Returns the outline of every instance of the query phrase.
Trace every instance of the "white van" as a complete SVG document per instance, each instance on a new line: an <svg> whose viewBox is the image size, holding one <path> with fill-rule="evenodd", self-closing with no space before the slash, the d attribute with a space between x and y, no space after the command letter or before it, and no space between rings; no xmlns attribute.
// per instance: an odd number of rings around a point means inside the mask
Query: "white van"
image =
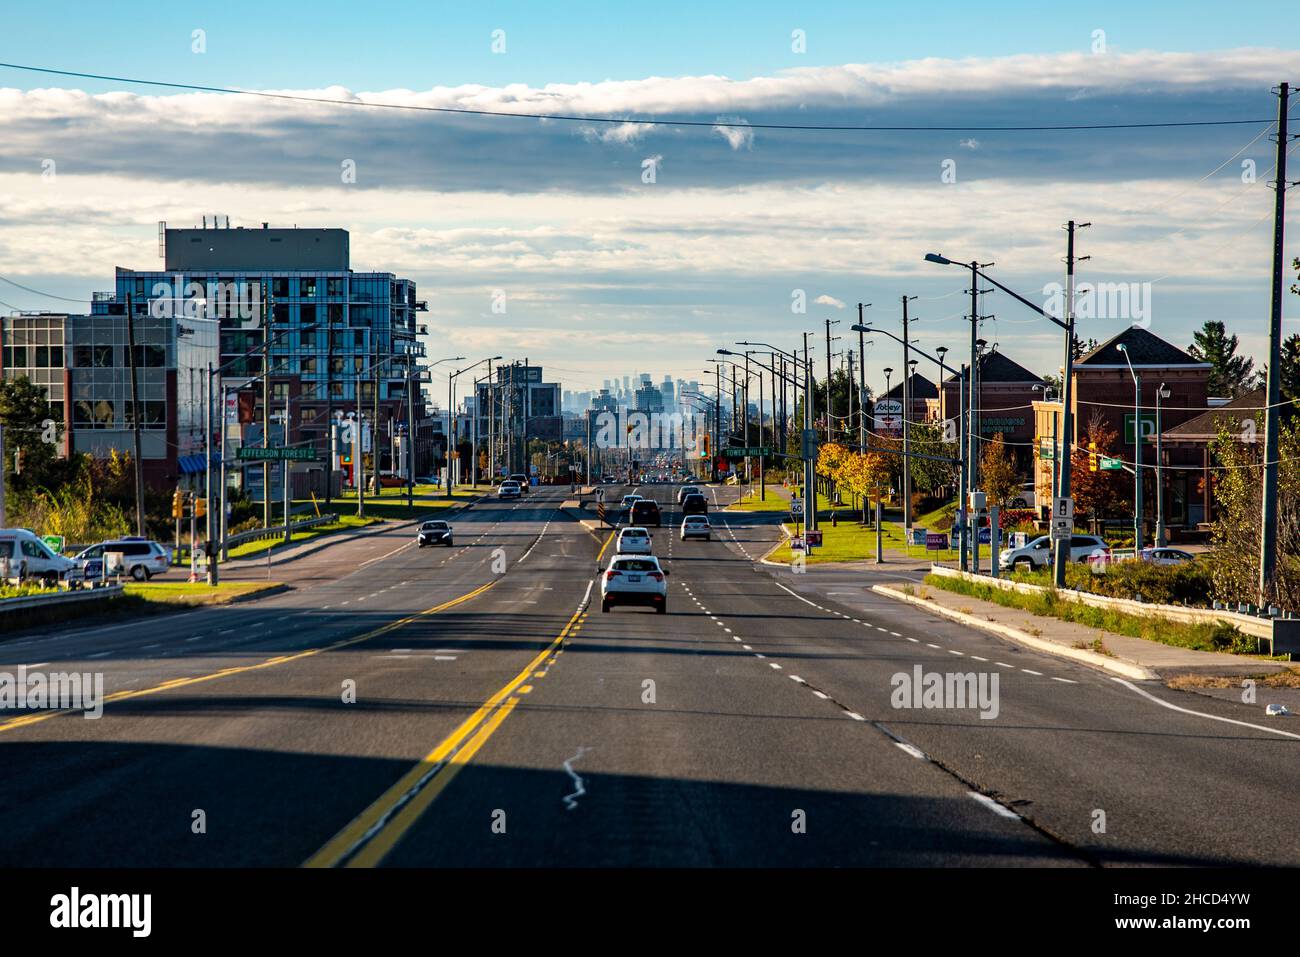
<svg viewBox="0 0 1300 957"><path fill-rule="evenodd" d="M9 559L9 576L21 579L32 578L44 579L49 585L67 577L68 573L78 568L75 562L52 551L41 538L29 529L0 529L0 560Z"/></svg>

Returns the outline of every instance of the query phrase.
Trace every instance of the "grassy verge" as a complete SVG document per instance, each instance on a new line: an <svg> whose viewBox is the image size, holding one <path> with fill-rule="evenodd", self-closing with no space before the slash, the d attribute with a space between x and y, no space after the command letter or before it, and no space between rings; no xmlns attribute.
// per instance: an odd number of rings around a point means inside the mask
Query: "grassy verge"
<svg viewBox="0 0 1300 957"><path fill-rule="evenodd" d="M789 513L791 499L789 490L775 486L768 486L766 500L759 499L759 490L756 485L748 488L740 500L730 506L726 510L735 511L771 512Z"/></svg>
<svg viewBox="0 0 1300 957"><path fill-rule="evenodd" d="M318 538L341 531L365 527L379 523L384 519L374 515L367 515L364 519L353 515L342 515L338 522L313 527L293 533L291 537L291 543L298 543ZM286 547L283 538L277 538L244 543L228 550L230 559L246 558L261 555Z"/></svg>
<svg viewBox="0 0 1300 957"><path fill-rule="evenodd" d="M377 498L367 493L364 502L364 514L386 520L411 520L427 516L455 506L460 506L491 491L488 486L461 486L454 488L452 498L445 497L445 490L440 487L416 485L412 506L408 507L405 489L384 489L384 493ZM330 509L339 513L342 519L355 518L356 496L350 494L335 499Z"/></svg>
<svg viewBox="0 0 1300 957"><path fill-rule="evenodd" d="M124 593L89 602L76 602L48 607L9 612L0 617L0 631L7 635L29 629L74 622L80 625L95 626L126 619L151 616L203 605L223 604L234 600L281 587L278 583L258 582L231 582L212 587L207 585L171 582L127 583Z"/></svg>
<svg viewBox="0 0 1300 957"><path fill-rule="evenodd" d="M1141 616L1088 605L1061 596L1053 589L1031 595L1003 589L988 584L936 575L927 575L924 581L929 586L1008 607L1028 611L1037 616L1050 617L1118 634L1201 651L1212 651L1246 655L1257 655L1257 640L1224 622L1197 624L1177 622L1165 618Z"/></svg>

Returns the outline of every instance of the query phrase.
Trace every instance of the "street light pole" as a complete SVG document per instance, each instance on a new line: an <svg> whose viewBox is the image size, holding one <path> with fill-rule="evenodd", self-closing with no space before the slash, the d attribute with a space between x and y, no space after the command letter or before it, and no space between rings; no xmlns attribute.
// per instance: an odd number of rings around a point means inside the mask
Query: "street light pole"
<svg viewBox="0 0 1300 957"><path fill-rule="evenodd" d="M1135 454L1134 482L1135 486L1134 496L1135 502L1134 527L1135 538L1134 547L1136 559L1142 548L1143 507L1142 494L1142 446L1141 397L1141 379L1134 369L1125 344L1119 343L1116 348L1124 354L1135 387L1134 400L1135 413L1133 431Z"/></svg>
<svg viewBox="0 0 1300 957"><path fill-rule="evenodd" d="M1170 398L1172 392L1167 387L1166 383L1162 382L1157 390L1156 399L1156 462L1155 466L1156 484L1156 503L1157 519L1155 543L1157 547L1163 547L1167 544L1166 537L1164 503L1163 480L1162 418L1161 414L1162 406L1162 400Z"/></svg>

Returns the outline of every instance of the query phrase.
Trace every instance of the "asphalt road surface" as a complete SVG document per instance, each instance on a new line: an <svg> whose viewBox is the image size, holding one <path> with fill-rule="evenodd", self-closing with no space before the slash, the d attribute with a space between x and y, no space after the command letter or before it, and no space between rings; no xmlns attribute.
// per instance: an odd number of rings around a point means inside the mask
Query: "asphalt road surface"
<svg viewBox="0 0 1300 957"><path fill-rule="evenodd" d="M1115 678L1031 651L871 593L870 584L901 577L871 570L789 572L757 561L777 539L774 514L713 511L714 540L681 542L675 485L636 488L665 508L653 545L670 573L667 615L633 607L600 612L598 569L609 557L607 542L559 509L569 490L537 489L518 502L486 501L454 517L455 547L418 549L408 528L318 551L292 591L263 600L116 625L0 640L0 670L102 672L108 697L101 719L45 710L0 712L0 862L7 866L1031 866L1300 864L1300 836L1274 818L1295 803L1300 735L1266 721L1262 708ZM939 696L932 707L899 707L899 686L920 675L969 675L992 696L980 701ZM722 487L709 492L719 506L736 494Z"/></svg>

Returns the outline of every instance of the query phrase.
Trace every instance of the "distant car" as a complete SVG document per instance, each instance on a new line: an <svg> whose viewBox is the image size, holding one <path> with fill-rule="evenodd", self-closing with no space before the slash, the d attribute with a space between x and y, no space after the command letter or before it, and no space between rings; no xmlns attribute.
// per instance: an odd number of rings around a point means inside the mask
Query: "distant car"
<svg viewBox="0 0 1300 957"><path fill-rule="evenodd" d="M20 579L37 578L50 585L56 584L59 580L80 575L80 566L77 561L57 554L31 529L20 528L16 529L0 529L0 558L9 559L9 575Z"/></svg>
<svg viewBox="0 0 1300 957"><path fill-rule="evenodd" d="M121 553L123 557L124 573L136 581L148 581L153 575L167 572L171 563L170 554L166 547L155 541L132 537L100 543L85 549L73 558L82 567L84 579L103 578L107 571L105 556L109 553Z"/></svg>
<svg viewBox="0 0 1300 957"><path fill-rule="evenodd" d="M522 473L510 474L509 479L514 482L519 486L521 494L525 493L529 490L530 484L530 480L528 476Z"/></svg>
<svg viewBox="0 0 1300 957"><path fill-rule="evenodd" d="M615 555L601 579L602 612L608 612L616 605L650 605L659 614L666 614L667 572L662 569L658 560L653 556L634 556Z"/></svg>
<svg viewBox="0 0 1300 957"><path fill-rule="evenodd" d="M431 520L425 522L421 525L417 534L418 547L422 548L428 545L442 545L450 547L453 543L454 536L452 527L445 521L439 520Z"/></svg>
<svg viewBox="0 0 1300 957"><path fill-rule="evenodd" d="M692 514L685 517L681 525L680 538L684 541L690 538L702 538L707 541L711 539L711 525L706 515L698 514Z"/></svg>
<svg viewBox="0 0 1300 957"><path fill-rule="evenodd" d="M1191 553L1177 549L1165 547L1143 548L1141 555L1142 560L1151 562L1160 565L1178 565L1194 561L1196 556Z"/></svg>
<svg viewBox="0 0 1300 957"><path fill-rule="evenodd" d="M1030 541L1022 548L1006 550L1000 554L999 564L1002 569L1029 570L1047 567L1051 564L1054 551L1050 536L1041 536ZM1071 537L1069 551L1069 562L1081 562L1099 558L1106 561L1110 560L1110 549L1104 540L1096 536L1075 534Z"/></svg>
<svg viewBox="0 0 1300 957"><path fill-rule="evenodd" d="M696 492L688 495L683 498L681 502L681 508L684 515L703 514L707 514L708 510L708 502L705 496L701 493Z"/></svg>
<svg viewBox="0 0 1300 957"><path fill-rule="evenodd" d="M1022 485L1019 491L1011 495L1005 504L1005 508L1034 508L1036 501L1036 487L1033 481Z"/></svg>
<svg viewBox="0 0 1300 957"><path fill-rule="evenodd" d="M648 499L642 499L633 503L629 513L628 524L662 526L662 521L660 507L655 501Z"/></svg>
<svg viewBox="0 0 1300 957"><path fill-rule="evenodd" d="M517 499L521 497L522 493L521 487L517 482L510 480L506 480L499 485L497 491L497 497L500 499Z"/></svg>
<svg viewBox="0 0 1300 957"><path fill-rule="evenodd" d="M614 476L610 475L602 476L602 484L618 484L618 479Z"/></svg>
<svg viewBox="0 0 1300 957"><path fill-rule="evenodd" d="M619 506L625 510L629 510L635 502L642 500L642 496L638 494L630 493L623 496L623 497Z"/></svg>
<svg viewBox="0 0 1300 957"><path fill-rule="evenodd" d="M695 485L684 485L678 490L677 503L680 505L686 496L692 494L697 494L701 493L701 489Z"/></svg>
<svg viewBox="0 0 1300 957"><path fill-rule="evenodd" d="M630 526L622 529L618 532L615 543L615 550L617 554L652 554L652 541L650 533L644 526Z"/></svg>

